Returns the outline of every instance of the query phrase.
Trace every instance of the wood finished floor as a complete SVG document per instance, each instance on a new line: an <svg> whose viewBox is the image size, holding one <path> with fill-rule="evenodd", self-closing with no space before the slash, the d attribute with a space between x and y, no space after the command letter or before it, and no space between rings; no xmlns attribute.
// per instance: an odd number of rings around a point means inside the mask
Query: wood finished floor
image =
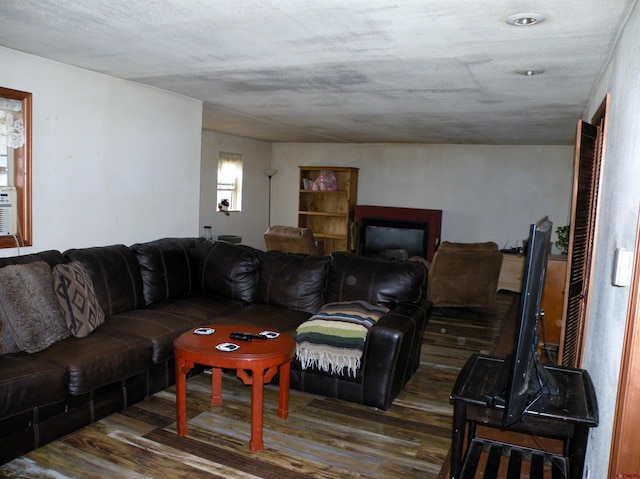
<svg viewBox="0 0 640 479"><path fill-rule="evenodd" d="M491 353L512 298L510 294L499 294L496 309L479 316L463 311L453 317L446 317L437 311L431 316L424 338L420 368L388 410L384 411L291 390L288 420L277 418L277 387L269 385L265 387L264 434L265 450L252 453L247 446L250 436L250 390L232 375L225 375L223 381L223 407L210 407L210 376L203 374L190 379L187 385L189 435L181 439L175 432L175 392L173 386L119 413L110 416L0 467L0 477L65 479L70 478L161 478L288 479L321 478L325 479L438 478L449 450L452 408L449 402L449 395L457 374L471 353Z"/></svg>

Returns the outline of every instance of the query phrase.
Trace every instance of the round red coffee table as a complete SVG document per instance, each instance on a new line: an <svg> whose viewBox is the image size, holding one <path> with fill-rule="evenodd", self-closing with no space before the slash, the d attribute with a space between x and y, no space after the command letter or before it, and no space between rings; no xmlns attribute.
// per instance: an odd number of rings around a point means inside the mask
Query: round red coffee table
<svg viewBox="0 0 640 479"><path fill-rule="evenodd" d="M295 340L290 336L281 332L275 339L254 339L250 342L230 338L230 334L235 331L254 333L260 333L264 330L252 327L227 325L213 325L202 327L216 330L213 334L197 334L191 329L174 340L174 347L176 366L176 397L177 429L179 436L185 436L188 432L186 417L186 376L196 363L212 367L212 387L211 406L222 406L222 369L235 369L239 378L247 385L252 385L251 404L251 431L250 450L255 451L263 449L262 433L263 413L263 386L271 380L279 370L279 403L277 414L282 419L288 418L289 383L290 365L295 353ZM232 343L240 347L236 350L220 350L215 347L225 343Z"/></svg>

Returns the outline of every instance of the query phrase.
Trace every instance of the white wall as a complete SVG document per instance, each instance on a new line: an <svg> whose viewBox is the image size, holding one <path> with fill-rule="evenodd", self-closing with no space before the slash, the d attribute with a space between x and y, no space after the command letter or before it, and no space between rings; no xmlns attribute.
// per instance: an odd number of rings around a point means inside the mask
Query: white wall
<svg viewBox="0 0 640 479"><path fill-rule="evenodd" d="M272 165L280 171L273 179L273 197L272 224L297 225L297 200L298 166L320 165L359 167L358 204L435 209L443 209L442 240L463 242L496 241L500 247L522 245L522 239L527 237L529 224L547 214L556 226L567 224L569 219L573 164L573 146L413 145L387 144L273 144Z"/></svg>
<svg viewBox="0 0 640 479"><path fill-rule="evenodd" d="M637 116L640 109L640 59L637 52L638 33L640 29L640 10L636 5L624 29L614 53L592 97L584 119L591 118L608 92L612 93L608 124L608 136L603 170L593 285L587 332L583 367L588 370L594 383L598 401L600 422L598 427L592 430L587 453L587 465L590 469L592 478L608 478L608 466L617 394L618 381L629 296L629 287L615 287L611 283L615 247L623 247L634 251L640 201L640 121ZM633 475L640 471L618 471L618 473Z"/></svg>
<svg viewBox="0 0 640 479"><path fill-rule="evenodd" d="M200 191L200 234L203 234L204 225L212 225L212 234L215 239L220 235L236 235L242 237L242 243L264 250L263 235L268 226L268 178L263 170L270 167L271 143L243 138L205 130L202 134L202 153ZM216 189L217 175L217 164L220 151L243 154L242 212L230 212L229 217L217 211Z"/></svg>
<svg viewBox="0 0 640 479"><path fill-rule="evenodd" d="M0 250L0 255L7 256L44 250L122 243L128 244L169 236L192 236L198 234L200 157L202 113L201 102L168 92L121 80L0 47L0 86L33 93L32 156L33 248Z"/></svg>

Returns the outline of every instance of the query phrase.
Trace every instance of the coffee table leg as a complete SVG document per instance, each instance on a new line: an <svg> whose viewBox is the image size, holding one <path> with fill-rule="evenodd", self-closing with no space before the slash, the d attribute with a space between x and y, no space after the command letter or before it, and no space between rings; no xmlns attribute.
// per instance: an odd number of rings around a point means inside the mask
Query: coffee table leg
<svg viewBox="0 0 640 479"><path fill-rule="evenodd" d="M285 419L288 417L289 389L290 375L290 367L291 363L288 361L280 366L279 375L279 403L277 413L278 417Z"/></svg>
<svg viewBox="0 0 640 479"><path fill-rule="evenodd" d="M176 356L175 360L176 362L175 372L176 376L176 405L177 427L178 436L185 436L188 432L186 416L186 375L193 367L193 363Z"/></svg>
<svg viewBox="0 0 640 479"><path fill-rule="evenodd" d="M223 404L222 391L222 369L212 367L212 387L211 406L220 406Z"/></svg>
<svg viewBox="0 0 640 479"><path fill-rule="evenodd" d="M252 386L251 409L251 430L250 451L259 451L263 449L262 431L263 427L263 403L264 381L264 370L252 370Z"/></svg>

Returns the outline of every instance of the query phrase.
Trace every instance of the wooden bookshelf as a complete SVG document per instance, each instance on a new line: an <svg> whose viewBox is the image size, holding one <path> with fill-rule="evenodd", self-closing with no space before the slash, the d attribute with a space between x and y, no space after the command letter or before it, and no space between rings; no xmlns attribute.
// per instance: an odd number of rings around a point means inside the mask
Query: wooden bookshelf
<svg viewBox="0 0 640 479"><path fill-rule="evenodd" d="M355 246L352 237L354 207L357 201L358 169L349 167L316 167L300 166L298 226L311 229L316 239L324 240L324 253L326 254L336 251L354 250ZM314 189L314 184L323 171L330 171L336 176L337 189L331 190Z"/></svg>

